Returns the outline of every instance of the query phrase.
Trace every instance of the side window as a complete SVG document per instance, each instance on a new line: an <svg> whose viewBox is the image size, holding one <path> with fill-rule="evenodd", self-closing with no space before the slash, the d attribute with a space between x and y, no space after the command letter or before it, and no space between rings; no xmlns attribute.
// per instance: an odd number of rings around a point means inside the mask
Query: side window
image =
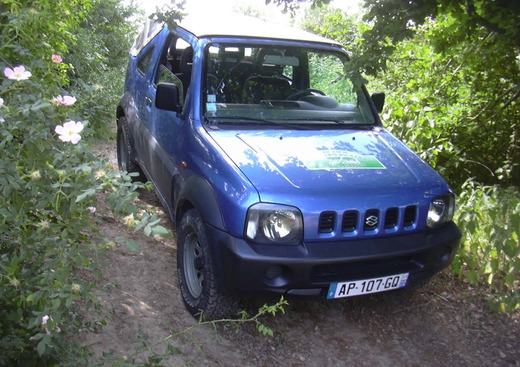
<svg viewBox="0 0 520 367"><path fill-rule="evenodd" d="M176 38L172 38L162 56L160 65L155 79L155 83L168 83L175 84L179 89L179 94L181 103L183 102L190 84L193 61L193 48L188 42L181 38Z"/></svg>
<svg viewBox="0 0 520 367"><path fill-rule="evenodd" d="M152 47L140 58L137 64L137 68L140 74L143 76L145 75L151 60L153 54L154 48L155 47Z"/></svg>

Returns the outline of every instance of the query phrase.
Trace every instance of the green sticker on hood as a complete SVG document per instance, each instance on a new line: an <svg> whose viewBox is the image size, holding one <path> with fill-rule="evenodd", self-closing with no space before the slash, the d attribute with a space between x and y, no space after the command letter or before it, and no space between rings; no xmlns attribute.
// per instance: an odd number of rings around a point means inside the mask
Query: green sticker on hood
<svg viewBox="0 0 520 367"><path fill-rule="evenodd" d="M340 150L319 150L316 157L311 158L304 161L304 163L310 170L335 169L387 169L375 156L369 155L359 155Z"/></svg>

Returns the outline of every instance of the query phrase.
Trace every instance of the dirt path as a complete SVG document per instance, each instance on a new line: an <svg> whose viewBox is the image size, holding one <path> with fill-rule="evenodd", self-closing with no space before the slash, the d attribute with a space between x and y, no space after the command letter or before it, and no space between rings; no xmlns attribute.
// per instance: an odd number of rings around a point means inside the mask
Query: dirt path
<svg viewBox="0 0 520 367"><path fill-rule="evenodd" d="M264 323L273 329L274 337L263 337L252 324L239 328L202 326L169 341L175 353L163 362L164 366L439 366L520 366L520 313L511 317L488 312L479 291L450 277L449 272L443 272L427 286L412 293L388 293L334 301L290 300L285 314L263 319ZM177 286L175 240L156 240L130 232L106 212L101 230L109 238L128 236L133 238L140 244L138 252L131 252L123 245L115 247L104 260L107 265L103 271L104 279L97 292L106 314L108 324L99 331L82 337L82 344L91 346L98 356L107 351L117 357L128 356L143 346L152 344L197 323L184 308ZM145 204L158 208L166 223L171 226L152 192L142 192L139 199ZM272 303L277 300L262 299L249 302L248 310L251 314L264 303ZM114 162L114 147L104 146L99 149ZM145 361L146 353L136 357L136 361ZM164 346L154 349L158 353L162 353Z"/></svg>

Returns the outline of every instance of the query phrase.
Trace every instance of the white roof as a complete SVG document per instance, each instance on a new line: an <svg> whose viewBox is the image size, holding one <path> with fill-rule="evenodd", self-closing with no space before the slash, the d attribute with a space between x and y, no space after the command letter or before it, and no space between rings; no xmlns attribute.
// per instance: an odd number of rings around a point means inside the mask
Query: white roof
<svg viewBox="0 0 520 367"><path fill-rule="evenodd" d="M229 18L220 16L216 14L207 14L209 15L186 16L178 25L198 37L221 36L262 38L288 40L296 40L322 43L340 45L338 42L301 30L281 25L267 23L257 18L240 15L234 15Z"/></svg>

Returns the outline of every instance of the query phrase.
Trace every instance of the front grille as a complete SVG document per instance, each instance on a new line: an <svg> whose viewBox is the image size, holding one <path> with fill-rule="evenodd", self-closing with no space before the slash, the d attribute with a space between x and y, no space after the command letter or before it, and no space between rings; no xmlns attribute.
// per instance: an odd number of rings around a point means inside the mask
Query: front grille
<svg viewBox="0 0 520 367"><path fill-rule="evenodd" d="M319 233L329 233L333 232L335 223L335 212L324 212L320 214L319 223Z"/></svg>
<svg viewBox="0 0 520 367"><path fill-rule="evenodd" d="M404 225L405 227L409 227L415 224L416 218L417 210L416 206L407 206L405 210L404 221Z"/></svg>
<svg viewBox="0 0 520 367"><path fill-rule="evenodd" d="M346 236L351 236L361 234L364 232L371 232L376 235L378 229L383 233L397 233L396 229L402 229L407 228L408 230L416 224L418 215L418 211L417 206L412 205L405 207L392 207L385 209L370 209L364 212L360 212L356 210L347 210L342 213L337 213L333 211L325 211L321 213L319 217L318 230L319 234L327 234L335 232L337 236L341 236L342 232ZM336 228L336 223L341 224L341 228ZM337 221L338 214L340 221Z"/></svg>
<svg viewBox="0 0 520 367"><path fill-rule="evenodd" d="M394 228L397 226L398 222L398 217L399 213L398 208L389 208L386 212L384 226L385 229L389 229Z"/></svg>
<svg viewBox="0 0 520 367"><path fill-rule="evenodd" d="M358 212L356 211L347 211L343 214L342 227L342 231L348 233L353 232L355 231L357 227L358 217Z"/></svg>

